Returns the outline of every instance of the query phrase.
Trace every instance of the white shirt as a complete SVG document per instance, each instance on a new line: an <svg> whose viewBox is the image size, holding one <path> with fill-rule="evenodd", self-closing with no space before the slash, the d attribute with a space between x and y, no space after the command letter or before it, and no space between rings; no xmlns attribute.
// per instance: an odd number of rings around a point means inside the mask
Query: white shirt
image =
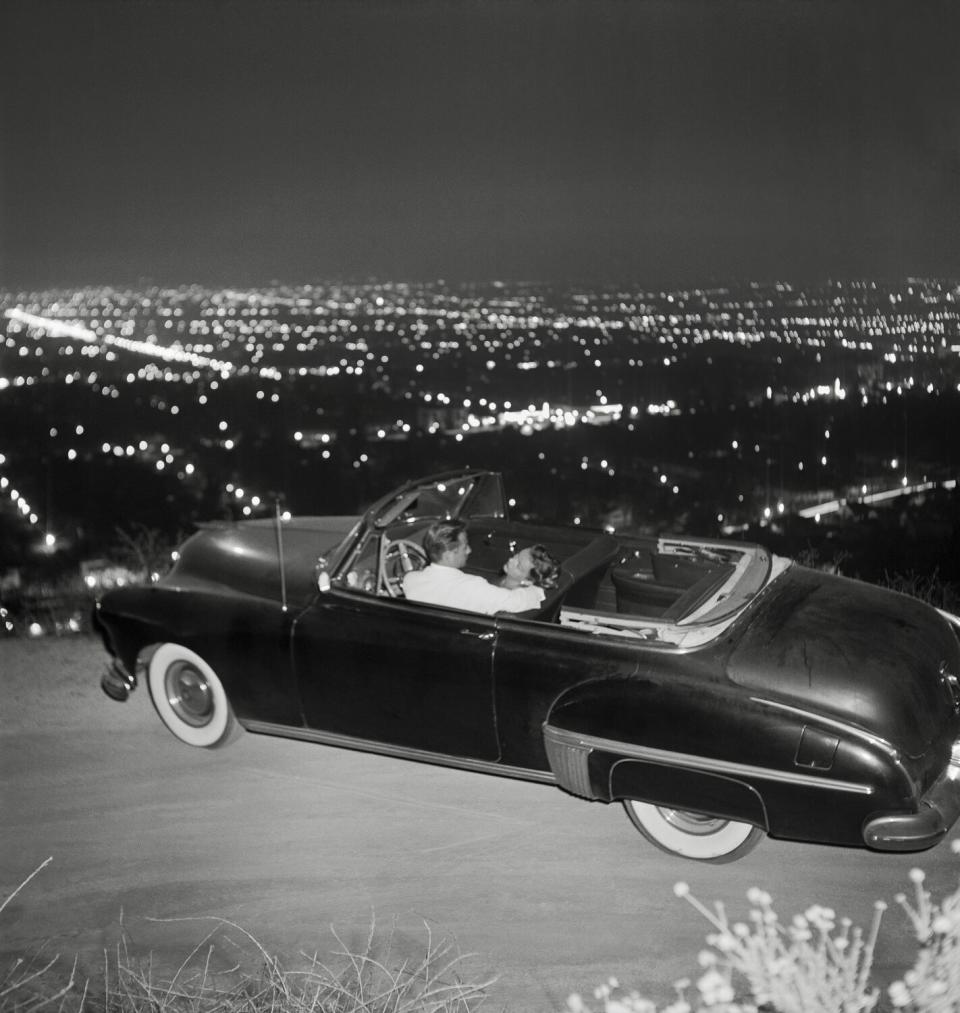
<svg viewBox="0 0 960 1013"><path fill-rule="evenodd" d="M481 576L468 574L454 567L431 563L424 570L407 572L403 581L404 594L410 600L486 614L501 612L521 612L538 608L544 598L543 589L533 586L527 586L510 589L495 586Z"/></svg>

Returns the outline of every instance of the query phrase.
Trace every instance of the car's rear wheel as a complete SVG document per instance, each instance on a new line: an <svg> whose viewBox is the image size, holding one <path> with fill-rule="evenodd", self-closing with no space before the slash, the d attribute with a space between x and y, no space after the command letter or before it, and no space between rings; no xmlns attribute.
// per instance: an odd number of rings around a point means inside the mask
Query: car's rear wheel
<svg viewBox="0 0 960 1013"><path fill-rule="evenodd" d="M175 643L164 643L158 647L149 660L147 678L151 699L162 721L175 736L189 745L206 748L222 746L234 736L238 727L221 681L208 663L192 650Z"/></svg>
<svg viewBox="0 0 960 1013"><path fill-rule="evenodd" d="M661 850L684 857L711 863L732 862L751 851L764 835L764 830L751 824L723 819L628 799L623 804L630 819L642 835Z"/></svg>

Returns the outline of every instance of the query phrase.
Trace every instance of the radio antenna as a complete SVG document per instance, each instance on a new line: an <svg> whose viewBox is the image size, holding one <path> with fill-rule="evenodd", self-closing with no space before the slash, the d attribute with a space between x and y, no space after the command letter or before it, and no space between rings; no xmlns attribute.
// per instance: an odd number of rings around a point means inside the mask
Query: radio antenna
<svg viewBox="0 0 960 1013"><path fill-rule="evenodd" d="M282 531L282 521L280 509L280 501L278 497L275 501L275 521L281 589L281 595L282 611L287 612L287 602L284 553Z"/></svg>

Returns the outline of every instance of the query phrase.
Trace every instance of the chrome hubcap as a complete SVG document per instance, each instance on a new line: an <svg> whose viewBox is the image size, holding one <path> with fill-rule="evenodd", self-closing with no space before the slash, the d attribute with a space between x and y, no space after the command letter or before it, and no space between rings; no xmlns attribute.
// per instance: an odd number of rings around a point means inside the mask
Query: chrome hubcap
<svg viewBox="0 0 960 1013"><path fill-rule="evenodd" d="M730 821L691 812L662 807L658 807L658 811L664 820L672 826L688 834L699 836L706 836L717 832L727 826Z"/></svg>
<svg viewBox="0 0 960 1013"><path fill-rule="evenodd" d="M166 697L170 706L176 715L187 724L193 727L202 727L209 723L214 713L214 701L210 686L203 673L186 660L172 664L167 670L165 676L165 685Z"/></svg>

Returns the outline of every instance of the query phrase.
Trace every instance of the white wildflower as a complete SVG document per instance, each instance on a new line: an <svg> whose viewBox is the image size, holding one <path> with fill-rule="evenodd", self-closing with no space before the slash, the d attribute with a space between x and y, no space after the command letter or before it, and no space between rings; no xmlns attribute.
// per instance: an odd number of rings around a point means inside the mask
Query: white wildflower
<svg viewBox="0 0 960 1013"><path fill-rule="evenodd" d="M816 928L822 932L828 932L832 930L834 926L836 915L833 909L824 907L820 905L812 905L805 913L808 920Z"/></svg>
<svg viewBox="0 0 960 1013"><path fill-rule="evenodd" d="M734 992L726 978L716 969L710 969L696 983L705 1004L709 1006L732 1001L734 997Z"/></svg>
<svg viewBox="0 0 960 1013"><path fill-rule="evenodd" d="M900 980L894 982L888 987L888 992L891 1003L895 1008L901 1008L910 1004L912 1000L911 994L904 981Z"/></svg>
<svg viewBox="0 0 960 1013"><path fill-rule="evenodd" d="M721 973L715 969L710 969L697 981L697 988L702 992L712 991L725 983L725 979Z"/></svg>

